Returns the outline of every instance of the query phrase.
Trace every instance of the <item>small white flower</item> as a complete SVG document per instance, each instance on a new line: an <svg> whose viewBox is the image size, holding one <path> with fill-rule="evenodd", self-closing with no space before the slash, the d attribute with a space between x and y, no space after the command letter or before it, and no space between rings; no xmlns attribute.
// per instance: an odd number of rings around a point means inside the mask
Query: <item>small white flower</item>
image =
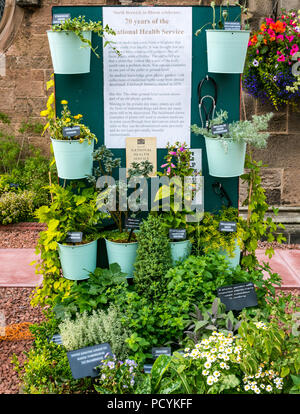
<svg viewBox="0 0 300 414"><path fill-rule="evenodd" d="M209 371L207 370L203 370L202 373L202 375L206 376L209 375Z"/></svg>
<svg viewBox="0 0 300 414"><path fill-rule="evenodd" d="M266 390L267 392L271 392L272 390L272 386L271 385L267 385Z"/></svg>
<svg viewBox="0 0 300 414"><path fill-rule="evenodd" d="M211 363L208 361L204 363L204 367L207 369L209 369L211 367Z"/></svg>
<svg viewBox="0 0 300 414"><path fill-rule="evenodd" d="M250 386L248 384L244 386L244 390L247 391L251 390L250 389Z"/></svg>
<svg viewBox="0 0 300 414"><path fill-rule="evenodd" d="M214 377L218 378L220 376L220 372L218 371L214 371L213 374Z"/></svg>
<svg viewBox="0 0 300 414"><path fill-rule="evenodd" d="M209 376L207 379L207 383L208 385L212 385L214 382L214 377L213 376Z"/></svg>

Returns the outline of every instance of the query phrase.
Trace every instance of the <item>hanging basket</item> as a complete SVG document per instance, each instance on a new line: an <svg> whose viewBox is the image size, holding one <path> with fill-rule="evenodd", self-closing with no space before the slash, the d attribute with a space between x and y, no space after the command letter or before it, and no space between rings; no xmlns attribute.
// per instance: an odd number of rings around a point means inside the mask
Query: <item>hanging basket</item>
<svg viewBox="0 0 300 414"><path fill-rule="evenodd" d="M188 240L184 240L186 241L170 242L171 252L172 264L175 265L178 261L182 261L184 260L190 255L191 251L191 242Z"/></svg>
<svg viewBox="0 0 300 414"><path fill-rule="evenodd" d="M63 31L59 32L51 31L47 31L48 38L54 71L57 74L75 74L90 73L91 48L87 44L83 43L75 33L71 31ZM90 41L91 41L92 31L83 31L81 33L83 37Z"/></svg>
<svg viewBox="0 0 300 414"><path fill-rule="evenodd" d="M226 178L239 176L244 173L244 169L246 149L246 142L236 142L230 139L226 139L226 145L221 140L212 138L205 137L206 148L209 171L209 175L216 177L222 177Z"/></svg>
<svg viewBox="0 0 300 414"><path fill-rule="evenodd" d="M63 245L58 243L59 256L60 258L63 276L68 279L73 280L81 280L89 278L89 273L94 272L96 268L97 256L97 240L90 243L78 245Z"/></svg>
<svg viewBox="0 0 300 414"><path fill-rule="evenodd" d="M109 265L114 263L118 263L121 268L122 272L127 274L126 278L132 278L134 270L134 264L136 260L138 242L126 243L119 243L115 242L105 239L108 259Z"/></svg>
<svg viewBox="0 0 300 414"><path fill-rule="evenodd" d="M71 179L71 180L84 178L88 175L92 174L93 163L93 159L92 155L94 148L94 140L90 145L86 139L82 144L79 140L56 140L51 138L57 169L58 177L65 179Z"/></svg>
<svg viewBox="0 0 300 414"><path fill-rule="evenodd" d="M249 39L250 35L250 31L242 30L238 31L216 30L206 30L208 61L208 72L215 73L222 73L239 74L243 73L246 57Z"/></svg>

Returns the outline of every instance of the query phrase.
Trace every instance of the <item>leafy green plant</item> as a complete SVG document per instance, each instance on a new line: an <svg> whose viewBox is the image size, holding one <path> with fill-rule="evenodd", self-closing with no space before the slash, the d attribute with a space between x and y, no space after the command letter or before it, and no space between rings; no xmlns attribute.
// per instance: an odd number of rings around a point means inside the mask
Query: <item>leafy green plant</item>
<svg viewBox="0 0 300 414"><path fill-rule="evenodd" d="M193 250L197 255L208 253L210 250L215 251L226 251L229 257L233 257L235 250L238 245L242 250L243 248L244 230L239 218L237 209L232 207L228 208L224 208L217 214L213 214L209 212L205 212L201 223L196 225L195 228ZM222 221L237 222L237 232L223 232L219 231L219 226Z"/></svg>
<svg viewBox="0 0 300 414"><path fill-rule="evenodd" d="M84 16L79 16L78 18L66 19L63 23L52 25L51 30L57 32L66 31L75 33L83 43L83 47L85 46L90 47L95 54L99 59L100 56L96 53L96 49L92 45L91 41L90 41L83 36L82 32L90 31L100 37L105 39L105 35L117 35L107 24L104 28L101 21L96 22L90 21L92 20L86 21ZM110 45L115 52L120 56L120 53L113 45L112 41L105 40L104 47Z"/></svg>
<svg viewBox="0 0 300 414"><path fill-rule="evenodd" d="M73 188L71 185L66 188L55 185L50 186L49 190L52 196L53 201L50 206L41 206L35 213L40 223L47 223L47 230L40 233L36 248L36 253L40 255L40 260L36 266L36 272L43 274L43 286L36 289L34 297L32 301L32 305L55 305L56 300L61 300L68 295L72 282L62 277L60 271L60 262L57 247L57 243L64 243L68 232L75 231L79 231L83 233L83 244L97 239L99 230L96 225L101 225L101 221L106 215L98 210L96 203L97 193L94 192L93 188L83 188L78 183L77 188Z"/></svg>
<svg viewBox="0 0 300 414"><path fill-rule="evenodd" d="M163 173L157 172L160 177L167 177L171 180L168 184L164 184L159 188L155 197L154 202L162 202L162 205L154 208L151 214L159 214L163 220L163 225L166 229L175 228L185 228L188 234L192 233L194 228L187 218L187 215L192 215L195 213L190 211L188 206L191 206L192 198L192 192L196 187L192 179L199 175L191 166L192 153L185 143L176 142L174 145L167 144L167 154L165 157L165 163L160 167L164 169ZM190 177L190 183L188 184L187 177Z"/></svg>
<svg viewBox="0 0 300 414"><path fill-rule="evenodd" d="M5 193L0 196L0 223L5 225L22 221L28 221L33 219L34 211L34 193L26 190L22 192L9 192Z"/></svg>
<svg viewBox="0 0 300 414"><path fill-rule="evenodd" d="M160 356L157 365L161 365L158 386L158 393L167 386L172 386L170 379L177 385L176 389L176 393L194 394L217 394L236 393L239 386L241 373L239 365L240 354L240 350L231 334L225 335L214 331L208 339L204 339L193 348L185 348L183 356L176 351L172 357ZM158 368L153 366L152 371L156 370ZM167 378L170 381L166 382Z"/></svg>
<svg viewBox="0 0 300 414"><path fill-rule="evenodd" d="M247 154L245 166L249 171L241 176L242 181L248 184L247 197L242 206L248 206L248 210L247 219L240 222L244 230L244 235L243 239L244 245L243 257L241 262L242 266L250 269L256 266L258 263L255 253L258 246L258 241L265 237L269 243L274 241L281 243L287 239L280 233L278 233L279 229L285 229L284 225L280 223L278 224L274 223L271 217L265 218L266 213L268 210L269 206L266 200L265 190L262 188L260 172L263 166L263 162L253 160L251 156ZM274 255L274 250L272 247L268 247L264 253L270 258ZM273 212L276 216L279 210L273 207Z"/></svg>
<svg viewBox="0 0 300 414"><path fill-rule="evenodd" d="M101 394L133 394L136 382L136 377L139 373L138 366L134 360L127 359L124 361L119 361L114 354L113 356L106 358L102 364L98 368L101 377L96 379L96 383L94 386L96 391Z"/></svg>
<svg viewBox="0 0 300 414"><path fill-rule="evenodd" d="M0 131L0 172L8 174L16 167L21 149L20 143L19 143L14 136L8 133Z"/></svg>
<svg viewBox="0 0 300 414"><path fill-rule="evenodd" d="M90 315L85 311L81 314L76 314L75 320L68 318L65 319L60 323L59 328L63 344L68 351L103 343L109 343L112 349L112 351L118 358L122 359L128 356L129 350L126 344L126 339L129 338L131 333L129 329L123 325L121 321L119 308L112 304L111 304L107 310L107 311L100 310L96 311L94 310Z"/></svg>
<svg viewBox="0 0 300 414"><path fill-rule="evenodd" d="M236 334L241 322L236 319L232 311L225 312L226 306L221 302L219 298L216 298L213 302L210 310L204 309L202 312L195 304L195 312L190 314L191 318L192 316L191 324L186 332L185 332L189 338L193 340L195 344L199 343L203 338L211 335L212 331L216 331L226 334L231 333L232 335Z"/></svg>
<svg viewBox="0 0 300 414"><path fill-rule="evenodd" d="M220 29L220 30L224 29L224 22L226 22L229 16L229 0L228 2L227 0L225 4L226 8L223 8L223 1L221 4L219 9L220 15L220 17L217 25L216 20L216 11L215 7L216 5L215 1L211 1L210 6L212 7L213 15L213 21L207 23L195 32L195 35L198 36L206 26L211 26L213 30ZM243 5L242 3L241 5L238 1L234 3L236 4L235 5L240 7L241 11L241 15L245 15L246 18L245 23L245 30L249 30L248 15L248 9L246 6L246 0ZM241 16L239 16L234 19L236 20Z"/></svg>
<svg viewBox="0 0 300 414"><path fill-rule="evenodd" d="M194 124L191 128L192 132L197 135L202 135L209 138L220 140L224 146L224 150L227 151L227 146L228 140L235 142L245 142L253 146L253 147L262 148L266 147L268 139L270 135L267 131L269 121L273 117L273 113L270 113L262 115L253 115L251 120L235 121L229 124L229 132L222 135L222 136L215 134L211 131L211 126L222 124L226 122L228 118L228 112L222 110L217 113L215 118L210 121L209 128L201 128Z"/></svg>
<svg viewBox="0 0 300 414"><path fill-rule="evenodd" d="M163 281L165 274L171 266L172 268L170 245L168 237L162 226L162 220L158 217L148 215L148 218L142 222L137 237L138 244L136 261L135 262L134 279L136 291L150 298L158 296L164 289Z"/></svg>
<svg viewBox="0 0 300 414"><path fill-rule="evenodd" d="M66 350L63 346L50 342L50 339L57 331L58 324L52 312L45 312L46 319L41 324L34 324L30 326L30 330L34 336L33 346L28 352L24 352L25 360L21 361L14 353L12 361L14 368L17 372L22 385L22 392L26 394L57 394L84 393L88 392L92 387L90 378L78 380L74 380L71 373Z"/></svg>
<svg viewBox="0 0 300 414"><path fill-rule="evenodd" d="M284 378L291 374L296 376L299 372L300 366L300 358L298 350L299 340L291 334L289 334L279 327L276 322L259 322L245 319L242 323L238 331L240 337L237 340L238 344L242 347L243 351L241 361L241 367L244 373L249 376L254 375L258 372L261 363L265 369L274 371L273 374Z"/></svg>
<svg viewBox="0 0 300 414"><path fill-rule="evenodd" d="M64 319L66 314L73 315L77 313L81 313L85 311L90 312L93 310L102 309L106 309L110 303L119 303L126 294L128 283L126 278L126 274L122 273L120 267L117 263L115 263L110 265L109 269L96 268L95 272L90 274L88 280L78 282L74 282L68 295L62 302L57 304L54 308L57 319Z"/></svg>
<svg viewBox="0 0 300 414"><path fill-rule="evenodd" d="M80 143L87 141L90 145L93 141L97 141L96 135L92 133L88 127L81 123L83 115L82 114L72 115L70 110L68 107L68 101L62 99L61 104L63 105L63 109L61 112L61 117L55 117L51 104L47 103L47 109L42 111L41 111L40 115L47 118L48 121L44 128L44 132L49 128L50 135L53 139L62 140L79 140ZM74 127L79 126L80 127L78 135L72 137L68 137L64 136L63 131L63 127Z"/></svg>
<svg viewBox="0 0 300 414"><path fill-rule="evenodd" d="M127 183L122 180L119 180L109 179L113 174L114 170L121 167L121 158L115 158L113 152L104 145L103 145L93 152L93 159L97 162L97 166L94 170L94 175L88 177L89 182L94 185L95 188L99 193L97 201L98 208L104 210L108 211L118 230L117 232L108 233L107 236L110 240L119 241L127 234L127 240L130 238L127 231L124 236L119 236L124 230L124 221L128 216L128 204L124 205L124 203L120 206L120 193L122 192L127 194ZM139 177L147 178L153 169L153 165L148 162L134 163L128 171L129 175L128 180L133 179L134 180ZM97 187L97 180L102 176L108 177L108 180L102 190Z"/></svg>

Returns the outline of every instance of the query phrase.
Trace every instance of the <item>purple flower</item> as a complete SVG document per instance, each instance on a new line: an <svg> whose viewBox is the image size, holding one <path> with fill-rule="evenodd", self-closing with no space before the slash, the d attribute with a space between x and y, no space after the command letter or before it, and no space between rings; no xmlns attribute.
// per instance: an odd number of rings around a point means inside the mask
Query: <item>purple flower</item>
<svg viewBox="0 0 300 414"><path fill-rule="evenodd" d="M168 153L171 155L177 155L177 152L171 151Z"/></svg>
<svg viewBox="0 0 300 414"><path fill-rule="evenodd" d="M168 166L168 163L161 165L161 168L164 168Z"/></svg>
<svg viewBox="0 0 300 414"><path fill-rule="evenodd" d="M255 59L254 59L252 63L254 65L252 66L258 67L259 65L259 61Z"/></svg>

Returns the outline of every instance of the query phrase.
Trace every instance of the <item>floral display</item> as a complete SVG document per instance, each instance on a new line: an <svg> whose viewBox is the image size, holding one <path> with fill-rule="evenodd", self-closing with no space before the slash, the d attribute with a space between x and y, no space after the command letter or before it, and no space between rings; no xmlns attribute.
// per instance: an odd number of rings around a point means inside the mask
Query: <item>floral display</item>
<svg viewBox="0 0 300 414"><path fill-rule="evenodd" d="M137 371L138 364L134 360L126 359L124 362L117 359L115 355L112 356L106 355L106 359L102 361L102 365L98 368L100 372L100 376L96 383L95 388L98 392L113 393L132 393L135 385L135 378Z"/></svg>
<svg viewBox="0 0 300 414"><path fill-rule="evenodd" d="M287 12L283 10L281 15L276 22L271 18L266 18L264 22L262 23L258 32L253 33L249 40L247 60L243 77L243 88L251 95L258 99L263 103L271 103L276 110L289 103L294 108L300 103L300 90L299 85L300 75L297 69L297 64L300 60L300 27L300 10L297 11L293 10Z"/></svg>

